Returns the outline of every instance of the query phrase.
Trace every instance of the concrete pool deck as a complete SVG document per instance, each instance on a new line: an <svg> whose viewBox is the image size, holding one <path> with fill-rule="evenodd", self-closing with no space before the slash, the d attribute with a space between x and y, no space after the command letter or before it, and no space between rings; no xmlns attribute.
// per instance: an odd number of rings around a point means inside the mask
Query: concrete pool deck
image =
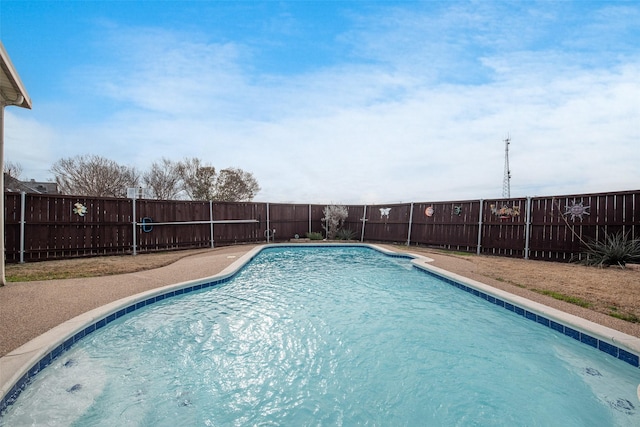
<svg viewBox="0 0 640 427"><path fill-rule="evenodd" d="M25 363L36 358L43 348L51 346L52 336L68 333L79 325L89 322L105 306L122 305L123 299L169 286L213 276L223 272L235 262L247 256L259 245L241 245L212 249L183 258L165 267L134 273L101 277L18 283L12 283L0 289L0 356L0 386L4 395L7 385ZM584 322L582 329L591 331L595 328L598 335L609 338L615 336L616 343L624 343L636 353L640 352L640 338L620 332L616 325L616 319L540 295L517 295L518 289L504 289L505 284L491 283L474 273L470 263L463 259L435 253L423 254L419 256L428 256L431 261L423 263L434 267L455 280L466 278L489 292L501 288L497 293L510 292L518 301L547 313L547 308L553 309L553 316L579 316L571 321ZM376 245L387 250L398 251L398 246ZM406 253L413 253L408 247Z"/></svg>

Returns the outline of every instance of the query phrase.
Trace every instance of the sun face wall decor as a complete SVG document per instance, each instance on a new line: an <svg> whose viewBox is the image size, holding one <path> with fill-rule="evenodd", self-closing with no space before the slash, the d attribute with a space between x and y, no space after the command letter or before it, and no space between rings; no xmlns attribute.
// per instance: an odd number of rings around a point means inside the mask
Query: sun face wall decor
<svg viewBox="0 0 640 427"><path fill-rule="evenodd" d="M564 216L570 216L572 221L575 221L576 218L578 218L582 221L584 215L590 215L590 212L588 212L589 206L584 206L583 202L577 203L574 200L571 205L565 205L565 209Z"/></svg>

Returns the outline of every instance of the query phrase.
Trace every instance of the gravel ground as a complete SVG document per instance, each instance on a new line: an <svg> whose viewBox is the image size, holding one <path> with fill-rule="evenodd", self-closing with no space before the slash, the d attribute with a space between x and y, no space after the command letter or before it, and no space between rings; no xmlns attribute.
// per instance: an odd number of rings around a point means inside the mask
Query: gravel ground
<svg viewBox="0 0 640 427"><path fill-rule="evenodd" d="M10 283L0 289L0 357L55 326L80 314L110 302L154 288L213 275L221 271L255 245L242 245L191 252L178 255L163 255L169 262L178 257L182 257L171 264L157 268L155 263L145 261L151 257L110 257L98 260L70 260L59 263L71 263L77 269L88 268L89 263L104 262L112 266L106 271L135 271L131 273L93 277ZM611 317L611 313L628 318L640 318L640 270L614 268L602 269L577 265L495 257L453 255L431 250L413 247L382 245L394 250L418 253L433 258L435 266L578 316L640 338L640 324ZM592 304L588 309L543 295L538 291L549 291L582 299ZM37 268L46 268L44 262Z"/></svg>

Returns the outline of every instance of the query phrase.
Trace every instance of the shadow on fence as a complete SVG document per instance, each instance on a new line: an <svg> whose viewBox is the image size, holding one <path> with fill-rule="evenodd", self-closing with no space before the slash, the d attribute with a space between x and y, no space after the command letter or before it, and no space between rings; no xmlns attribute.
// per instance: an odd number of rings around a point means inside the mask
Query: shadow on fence
<svg viewBox="0 0 640 427"><path fill-rule="evenodd" d="M89 256L131 254L271 241L287 241L296 235L303 236L308 232L322 232L323 205L242 202L232 203L95 198L17 193L5 193L5 256L8 263L26 262ZM605 235L619 232L628 233L629 237L640 238L640 215L637 209L640 204L640 190L621 192L545 197L372 205L349 205L345 228L352 229L361 241L398 243L429 246L459 251L542 260L567 261L581 252L581 240L602 239Z"/></svg>

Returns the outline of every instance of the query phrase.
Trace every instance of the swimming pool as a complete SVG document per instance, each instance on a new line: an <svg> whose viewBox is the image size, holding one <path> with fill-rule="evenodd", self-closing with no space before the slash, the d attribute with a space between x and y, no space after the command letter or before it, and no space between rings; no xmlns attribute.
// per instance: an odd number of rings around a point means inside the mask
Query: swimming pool
<svg viewBox="0 0 640 427"><path fill-rule="evenodd" d="M274 247L257 254L238 274L207 283L190 284L170 294L159 294L119 309L92 326L97 332L81 330L77 342L40 372L0 420L5 425L18 425L33 417L66 419L62 424L91 425L175 425L175 419L190 425L246 424L263 423L294 425L325 424L467 425L637 425L639 369L611 348L608 352L592 349L588 333L573 337L571 331L580 332L477 289L418 270L407 257L390 257L368 247L298 247Z"/></svg>

